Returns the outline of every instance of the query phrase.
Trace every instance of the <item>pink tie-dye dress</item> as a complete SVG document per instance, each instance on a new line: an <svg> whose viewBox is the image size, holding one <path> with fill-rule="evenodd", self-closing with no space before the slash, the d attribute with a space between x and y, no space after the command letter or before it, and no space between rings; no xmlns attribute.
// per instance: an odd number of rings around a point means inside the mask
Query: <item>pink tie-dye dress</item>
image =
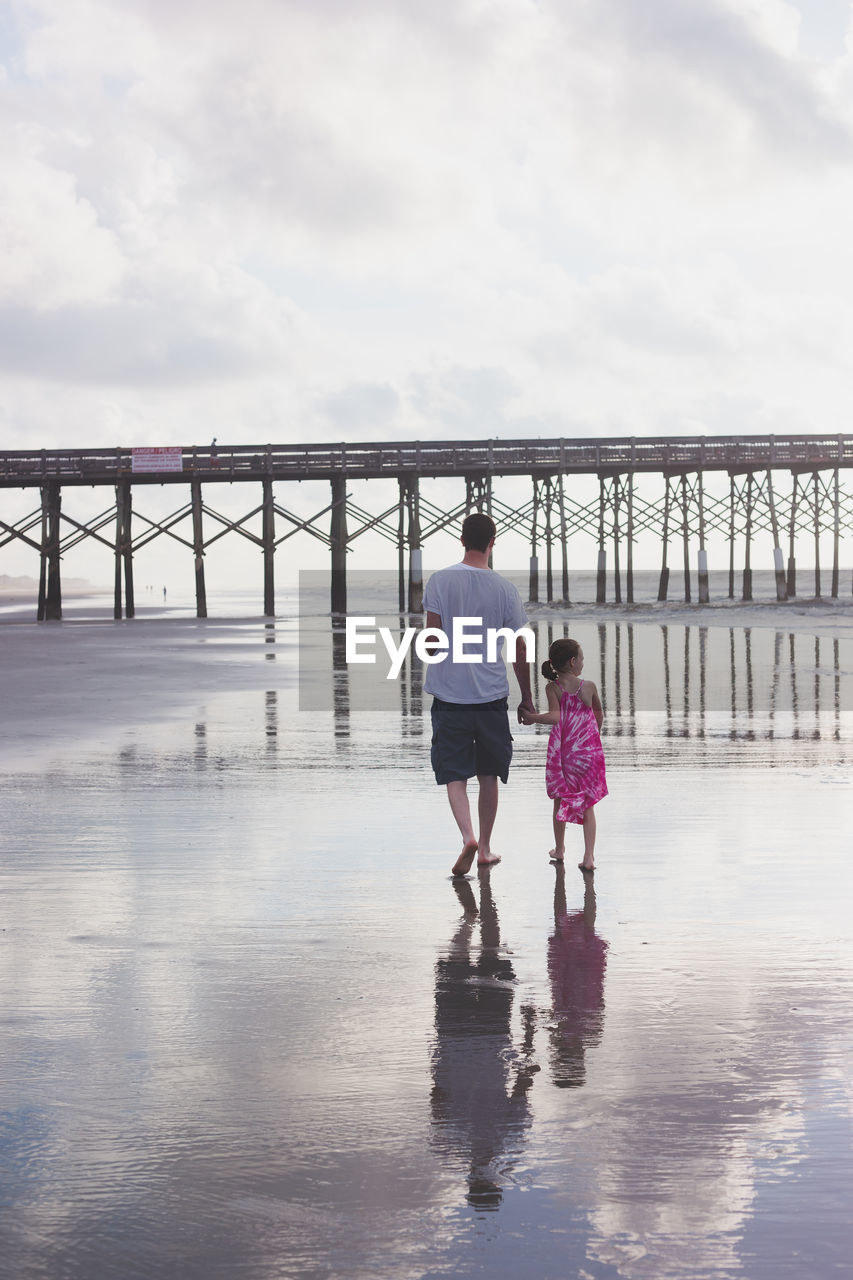
<svg viewBox="0 0 853 1280"><path fill-rule="evenodd" d="M608 794L605 771L605 759L598 728L593 710L582 702L579 689L574 694L562 690L560 704L560 719L551 729L547 750L546 769L547 796L560 802L556 817L560 821L582 824L584 812Z"/></svg>

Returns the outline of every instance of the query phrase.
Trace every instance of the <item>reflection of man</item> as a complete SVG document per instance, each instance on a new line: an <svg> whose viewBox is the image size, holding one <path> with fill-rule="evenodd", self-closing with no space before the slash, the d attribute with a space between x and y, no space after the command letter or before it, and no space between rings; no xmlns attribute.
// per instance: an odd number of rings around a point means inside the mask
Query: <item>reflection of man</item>
<svg viewBox="0 0 853 1280"><path fill-rule="evenodd" d="M455 662L450 653L444 660L428 665L424 688L434 698L431 715L433 731L431 757L437 784L446 786L450 806L463 840L463 849L452 869L454 875L466 875L476 858L481 867L501 861L491 850L490 840L498 806L498 776L506 783L513 748L507 713L509 687L501 647L494 661L488 662L483 639L481 661ZM484 638L488 628L518 630L528 621L516 587L489 568L488 560L496 539L496 527L489 516L477 512L464 519L461 538L466 552L461 562L432 574L423 593L427 627L453 634L453 618L481 618ZM534 712L525 644L519 637L513 666L521 693L521 706ZM478 813L479 833L474 834L467 791L467 780L476 774L479 785ZM468 656L478 654L473 643Z"/></svg>
<svg viewBox="0 0 853 1280"><path fill-rule="evenodd" d="M585 1081L585 1048L597 1043L602 1035L607 942L595 933L596 903L592 877L585 877L584 910L567 913L564 867L558 866L556 875L554 906L555 926L548 948L548 968L552 992L553 1011L551 1024L552 1074L554 1084L561 1088L582 1086Z"/></svg>
<svg viewBox="0 0 853 1280"><path fill-rule="evenodd" d="M509 957L500 954L499 925L487 875L481 879L480 952L473 960L470 951L477 909L471 884L461 879L453 882L466 915L451 943L449 955L436 963L436 1045L433 1057L432 1111L435 1143L450 1156L462 1156L469 1167L467 1200L477 1208L494 1209L502 1202L501 1185L512 1147L519 1148L531 1120L526 1095L536 1069L528 1064L533 1032L532 1011L524 1011L527 1031L522 1059L510 1089L506 1062L512 1049L510 1027L515 977Z"/></svg>

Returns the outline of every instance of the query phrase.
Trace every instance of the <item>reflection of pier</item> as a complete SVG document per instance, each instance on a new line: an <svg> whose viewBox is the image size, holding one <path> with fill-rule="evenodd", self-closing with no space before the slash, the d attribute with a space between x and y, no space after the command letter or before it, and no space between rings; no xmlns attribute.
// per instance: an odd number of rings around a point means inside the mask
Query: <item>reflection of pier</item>
<svg viewBox="0 0 853 1280"><path fill-rule="evenodd" d="M839 638L761 629L681 624L581 623L573 624L570 633L584 645L587 673L598 684L606 714L602 732L606 750L613 750L622 738L624 758L641 760L649 734L670 740L674 754L685 740L722 740L744 743L806 739L842 741L842 707L853 707L853 646L843 655ZM401 750L407 752L427 734L422 687L423 666L410 652L395 684ZM343 656L343 626L333 626L334 644L334 734L339 743L348 738L352 712L363 712L365 726L376 707L362 685L357 691ZM540 618L529 623L537 635L537 664L530 669L533 698L540 707L545 703L545 681L538 667L554 640L569 635L569 623ZM510 709L518 696L510 674ZM411 620L400 616L399 636ZM393 707L383 702L383 714L387 716Z"/></svg>
<svg viewBox="0 0 853 1280"><path fill-rule="evenodd" d="M597 555L596 599L605 602L609 583L616 603L634 601L633 547L644 531L660 538L661 558L658 599L669 596L671 551L680 547L685 601L693 600L692 563L696 566L696 597L701 604L709 599L707 536L720 535L728 541L729 597L735 597L737 548L742 552L741 598L752 600L753 541L769 533L778 600L797 594L797 549L807 539L814 549L814 594L822 593L821 537L832 537L830 593L840 595L840 540L853 529L853 494L842 485L841 474L853 467L853 436L642 438L601 441L581 439L192 448L171 451L170 469L138 471L133 449L0 452L0 488L39 489L40 505L14 524L0 520L0 548L18 540L40 556L39 620L61 618L61 557L85 539L95 539L114 558L116 617L134 617L133 555L161 536L177 541L194 560L197 616L207 616L204 555L224 536L235 533L254 544L262 556L264 613L275 614L274 562L281 545L298 534L315 539L330 551L332 612L347 612L347 552L369 531L396 547L400 610L421 611L423 543L475 509L492 513L503 532L518 532L530 545L530 600L540 600L540 552L544 552L546 601L570 601L570 546L576 563L586 562L591 544ZM223 483L260 485L260 501L235 520L206 502L205 487ZM273 490L306 480L330 486L329 498L308 518L292 512ZM189 496L169 516L155 520L143 513L137 499L148 484L188 486ZM84 486L110 489L115 501L93 519L76 519L63 504L63 491ZM378 514L357 504L349 487L353 481L396 480L397 499ZM497 492L496 479L520 476L530 479L530 496L510 506ZM464 491L452 504L429 497L426 481L448 477L464 482ZM598 496L587 501L574 486L582 475L598 479ZM577 556L576 539L588 548Z"/></svg>
<svg viewBox="0 0 853 1280"><path fill-rule="evenodd" d="M844 769L853 763L853 644L837 637L774 630L678 625L591 622L571 627L585 648L587 673L600 687L605 713L602 735L609 762L638 768L663 754L671 763L719 762L721 747L745 766L773 764L795 742L824 745L819 752L809 746L803 760ZM324 701L311 704L310 716L329 717L312 735L292 734L292 717L280 690L271 686L244 699L243 716L247 738L219 737L204 710L187 722L185 735L173 737L168 768L200 772L224 770L244 750L273 770L305 767L305 750L316 751L320 767L328 764L331 745L335 768L402 767L429 772L429 698L423 699L423 666L410 653L396 682L384 682L379 702L345 663L343 627L326 620L327 633L311 632L324 676ZM514 767L544 768L546 728L516 730L513 717L516 755ZM542 619L533 622L540 659L553 641L568 634L568 623ZM275 628L267 623L258 633L265 664L277 660ZM545 704L545 682L537 665L530 673L535 702ZM399 619L401 633L410 619Z"/></svg>
<svg viewBox="0 0 853 1280"><path fill-rule="evenodd" d="M659 670L644 668L643 681L659 690L664 733L667 738L701 739L724 732L730 740L751 741L804 736L841 740L842 676L840 641L836 638L745 628L717 628L664 625L650 629L659 632ZM603 737L637 736L634 694L636 676L632 657L626 665L619 661L621 630L628 632L628 652L634 654L634 625L614 623L615 657L609 664L606 645L603 640L601 683L606 712ZM630 689L630 708L627 715L620 709L622 688ZM769 652L772 633L772 653L762 654L759 667L755 652L759 637Z"/></svg>

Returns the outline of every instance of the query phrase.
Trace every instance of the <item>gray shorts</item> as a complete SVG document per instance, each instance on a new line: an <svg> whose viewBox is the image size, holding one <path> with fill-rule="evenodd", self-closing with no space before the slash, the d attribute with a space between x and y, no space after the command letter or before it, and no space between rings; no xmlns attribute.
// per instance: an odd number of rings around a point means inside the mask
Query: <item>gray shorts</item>
<svg viewBox="0 0 853 1280"><path fill-rule="evenodd" d="M476 775L497 776L506 784L512 753L512 742L507 711L508 699L504 698L485 703L465 704L449 703L434 697L431 710L432 728L431 761L437 784L444 785L452 781L465 780Z"/></svg>

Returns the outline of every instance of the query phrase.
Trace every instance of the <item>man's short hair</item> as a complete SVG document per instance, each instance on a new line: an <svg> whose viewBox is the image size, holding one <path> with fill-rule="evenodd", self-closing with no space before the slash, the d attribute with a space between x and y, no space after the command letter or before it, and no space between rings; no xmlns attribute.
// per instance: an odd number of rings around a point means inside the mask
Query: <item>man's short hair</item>
<svg viewBox="0 0 853 1280"><path fill-rule="evenodd" d="M490 543L496 536L496 525L488 515L481 513L474 513L467 516L462 524L461 537L466 550L486 551Z"/></svg>

